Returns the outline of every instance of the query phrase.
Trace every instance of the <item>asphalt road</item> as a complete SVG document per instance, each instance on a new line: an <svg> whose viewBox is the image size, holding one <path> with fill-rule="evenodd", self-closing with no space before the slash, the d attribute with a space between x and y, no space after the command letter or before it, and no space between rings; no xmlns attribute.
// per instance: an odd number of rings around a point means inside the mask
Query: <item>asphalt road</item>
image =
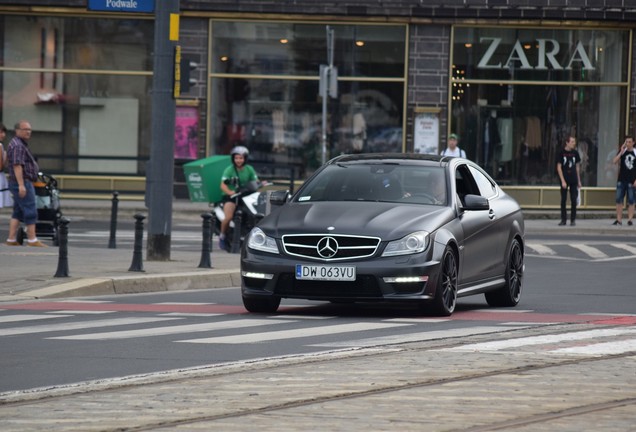
<svg viewBox="0 0 636 432"><path fill-rule="evenodd" d="M407 306L365 305L340 305L284 300L278 314L267 316L247 314L242 307L238 288L183 292L76 299L63 302L37 302L6 306L0 313L0 335L3 351L0 361L0 392L66 384L82 381L112 378L206 365L353 348L480 333L497 332L520 328L581 321L581 317L625 315L633 314L636 294L633 288L633 272L625 270L633 267L636 256L625 251L610 258L598 258L581 244L610 253L614 240L569 237L567 242L553 239L526 239L544 255L528 250L523 297L519 307L511 309L490 309L481 295L460 299L457 311L450 320L418 316L416 310ZM539 245L559 252L547 253Z"/></svg>

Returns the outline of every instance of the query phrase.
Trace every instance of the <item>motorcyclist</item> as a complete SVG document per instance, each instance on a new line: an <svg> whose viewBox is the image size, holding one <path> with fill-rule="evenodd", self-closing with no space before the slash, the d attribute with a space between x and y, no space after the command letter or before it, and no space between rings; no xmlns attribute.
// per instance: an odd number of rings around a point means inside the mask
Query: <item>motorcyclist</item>
<svg viewBox="0 0 636 432"><path fill-rule="evenodd" d="M243 146L236 146L231 151L231 156L232 164L225 169L222 175L220 188L224 195L224 200L223 208L225 216L220 226L219 245L220 249L226 249L227 245L226 235L230 222L233 218L237 202L230 197L251 181L259 181L257 174L253 167L247 163L249 152L247 148Z"/></svg>

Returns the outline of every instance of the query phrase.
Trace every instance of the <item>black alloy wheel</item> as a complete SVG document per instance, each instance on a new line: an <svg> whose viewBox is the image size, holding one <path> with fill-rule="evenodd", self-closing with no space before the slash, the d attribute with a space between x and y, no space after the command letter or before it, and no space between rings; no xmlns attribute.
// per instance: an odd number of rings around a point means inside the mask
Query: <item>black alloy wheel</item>
<svg viewBox="0 0 636 432"><path fill-rule="evenodd" d="M438 279L438 284L436 289L435 296L430 308L431 313L440 316L450 316L455 310L457 300L458 280L457 260L454 252L451 248L447 246L443 254L441 265L441 270Z"/></svg>
<svg viewBox="0 0 636 432"><path fill-rule="evenodd" d="M518 240L514 239L511 244L509 251L508 259L505 276L505 285L499 289L485 294L487 302L490 306L497 307L509 307L516 306L519 302L521 297L523 281L524 263L524 257L522 248Z"/></svg>

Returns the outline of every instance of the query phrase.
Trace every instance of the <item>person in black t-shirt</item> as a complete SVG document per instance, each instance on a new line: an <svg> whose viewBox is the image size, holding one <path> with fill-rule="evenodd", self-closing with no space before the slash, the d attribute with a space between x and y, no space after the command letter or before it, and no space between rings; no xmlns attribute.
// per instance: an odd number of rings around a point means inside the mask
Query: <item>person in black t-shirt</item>
<svg viewBox="0 0 636 432"><path fill-rule="evenodd" d="M628 209L628 225L633 225L632 221L634 214L635 201L636 175L636 151L634 148L634 138L628 135L613 161L614 164L620 163L616 189L616 219L613 225L622 225L622 218L623 206L625 195L627 195Z"/></svg>
<svg viewBox="0 0 636 432"><path fill-rule="evenodd" d="M568 188L571 202L571 226L575 226L576 212L576 207L579 190L581 186L580 177L580 167L581 159L580 155L576 149L576 138L569 135L565 142L565 147L559 154L557 158L557 172L559 176L561 184L561 221L558 225L566 225L567 218L566 203L568 192Z"/></svg>

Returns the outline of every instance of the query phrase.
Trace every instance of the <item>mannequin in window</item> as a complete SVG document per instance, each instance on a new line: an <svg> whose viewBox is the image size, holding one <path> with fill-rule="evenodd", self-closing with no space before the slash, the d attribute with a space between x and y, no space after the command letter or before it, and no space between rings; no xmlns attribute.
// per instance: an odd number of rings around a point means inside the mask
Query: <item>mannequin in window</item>
<svg viewBox="0 0 636 432"><path fill-rule="evenodd" d="M497 119L497 111L493 109L485 121L484 128L484 138L483 155L484 167L490 168L491 160L493 152L501 142L498 130Z"/></svg>

